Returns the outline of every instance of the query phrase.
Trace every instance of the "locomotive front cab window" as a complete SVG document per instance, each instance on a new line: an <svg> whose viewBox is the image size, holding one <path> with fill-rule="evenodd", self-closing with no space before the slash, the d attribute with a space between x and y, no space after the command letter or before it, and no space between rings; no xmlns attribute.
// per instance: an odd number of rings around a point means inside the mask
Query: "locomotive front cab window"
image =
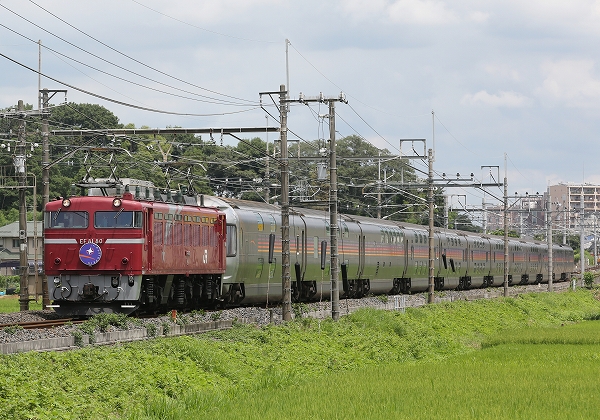
<svg viewBox="0 0 600 420"><path fill-rule="evenodd" d="M118 211L98 211L94 213L94 227L99 228L142 228L142 212L138 211L126 211L120 210Z"/></svg>
<svg viewBox="0 0 600 420"><path fill-rule="evenodd" d="M45 212L45 225L51 228L88 228L88 221L89 217L88 212L82 211L69 211L60 210L56 211Z"/></svg>
<svg viewBox="0 0 600 420"><path fill-rule="evenodd" d="M237 255L237 235L236 226L231 224L226 224L226 253L227 257L233 257Z"/></svg>

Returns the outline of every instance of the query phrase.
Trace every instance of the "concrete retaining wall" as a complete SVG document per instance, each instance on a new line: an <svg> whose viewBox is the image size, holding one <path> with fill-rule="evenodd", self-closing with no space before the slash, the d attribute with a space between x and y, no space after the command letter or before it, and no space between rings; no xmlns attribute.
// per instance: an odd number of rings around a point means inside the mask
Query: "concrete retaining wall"
<svg viewBox="0 0 600 420"><path fill-rule="evenodd" d="M175 324L171 324L167 334L163 334L163 327L158 325L155 336L149 335L146 328L118 331L103 333L95 333L93 345L105 345L123 342L137 341L167 336L177 336L195 334L210 331L231 328L234 322L225 320L210 322L181 325ZM73 349L90 345L90 339L89 335L83 334L78 346L74 336L52 338L29 341L6 343L0 344L0 354L9 354L33 351L59 351Z"/></svg>

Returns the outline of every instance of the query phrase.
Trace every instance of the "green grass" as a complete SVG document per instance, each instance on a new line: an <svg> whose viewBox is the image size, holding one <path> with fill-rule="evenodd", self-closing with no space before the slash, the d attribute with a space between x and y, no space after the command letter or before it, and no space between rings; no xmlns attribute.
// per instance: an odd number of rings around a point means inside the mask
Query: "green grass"
<svg viewBox="0 0 600 420"><path fill-rule="evenodd" d="M0 313L6 313L19 312L20 310L19 295L6 295L4 296L0 296ZM39 302L33 301L29 301L29 310L42 310L42 302L40 297Z"/></svg>
<svg viewBox="0 0 600 420"><path fill-rule="evenodd" d="M153 340L104 348L91 348L61 353L30 353L0 357L0 418L23 419L98 419L103 418L153 419L228 418L260 419L447 418L573 418L568 413L577 413L578 418L591 418L591 411L598 406L593 388L597 382L600 345L585 336L599 336L598 322L580 322L600 317L600 303L590 290L572 293L523 295L518 298L449 303L408 310L404 313L362 310L337 322L302 319L284 325L261 328L241 324L232 329L194 336ZM544 344L532 344L531 339L547 336Z"/></svg>

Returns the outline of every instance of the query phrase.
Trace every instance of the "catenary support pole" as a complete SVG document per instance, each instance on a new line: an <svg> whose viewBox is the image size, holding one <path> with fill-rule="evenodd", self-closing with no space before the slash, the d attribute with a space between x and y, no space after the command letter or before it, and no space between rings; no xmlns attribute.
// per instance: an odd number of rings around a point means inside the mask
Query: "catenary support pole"
<svg viewBox="0 0 600 420"><path fill-rule="evenodd" d="M550 189L548 186L547 212L547 218L546 216L547 224L547 233L548 255L548 291L551 292L553 291L553 244L552 235L553 237L552 218Z"/></svg>
<svg viewBox="0 0 600 420"><path fill-rule="evenodd" d="M26 179L25 132L25 118L20 116L20 120L18 132L18 143L14 161L15 171L18 178L19 186L19 235L20 257L20 311L27 311L29 307L28 274L27 231L26 208L26 188L27 184ZM23 100L18 100L18 112L24 111Z"/></svg>
<svg viewBox="0 0 600 420"><path fill-rule="evenodd" d="M504 198L503 196L504 204L503 218L504 240L504 248L503 271L504 276L503 281L504 296L508 297L509 294L508 289L508 227L508 196L507 173L507 157L505 152L504 161L505 170L504 183Z"/></svg>
<svg viewBox="0 0 600 420"><path fill-rule="evenodd" d="M338 254L337 250L338 224L337 216L338 210L337 181L336 150L335 111L335 101L329 100L329 117L330 139L330 232L330 242L331 258L330 262L331 284L332 319L338 321L340 316L339 303L338 274Z"/></svg>
<svg viewBox="0 0 600 420"><path fill-rule="evenodd" d="M290 250L289 227L289 164L287 142L287 122L288 104L286 100L287 94L285 85L280 85L280 123L281 157L280 161L281 175L281 220L282 242L282 317L285 322L291 320L291 288L290 265Z"/></svg>
<svg viewBox="0 0 600 420"><path fill-rule="evenodd" d="M435 287L434 278L434 250L434 194L433 171L433 153L432 149L428 149L428 170L429 168L428 177L428 196L429 218L428 238L429 250L429 260L428 265L429 281L428 286L428 303L434 303L434 291Z"/></svg>
<svg viewBox="0 0 600 420"><path fill-rule="evenodd" d="M582 183L580 201L580 257L581 279L581 286L584 287L584 279L586 263L585 258L585 248L584 244L585 238L585 233L584 224L585 220L584 203L584 183Z"/></svg>
<svg viewBox="0 0 600 420"><path fill-rule="evenodd" d="M49 139L48 116L47 112L49 104L49 97L47 89L43 89L41 93L43 110L42 115L42 182L43 186L42 197L42 213L49 201L50 189L49 170L50 162ZM42 276L42 297L43 309L50 305L48 285L48 280L44 269ZM44 237L42 234L42 261L44 261Z"/></svg>

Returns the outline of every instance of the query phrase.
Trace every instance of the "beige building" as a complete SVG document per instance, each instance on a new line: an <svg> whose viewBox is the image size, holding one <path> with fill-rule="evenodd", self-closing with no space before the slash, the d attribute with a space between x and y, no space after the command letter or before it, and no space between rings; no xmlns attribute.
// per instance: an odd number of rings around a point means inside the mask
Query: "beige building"
<svg viewBox="0 0 600 420"><path fill-rule="evenodd" d="M581 225L581 213L582 207L586 226L590 225L596 217L600 217L600 185L583 184L560 184L549 187L551 206L555 221L555 225L558 224L568 229L578 229Z"/></svg>

